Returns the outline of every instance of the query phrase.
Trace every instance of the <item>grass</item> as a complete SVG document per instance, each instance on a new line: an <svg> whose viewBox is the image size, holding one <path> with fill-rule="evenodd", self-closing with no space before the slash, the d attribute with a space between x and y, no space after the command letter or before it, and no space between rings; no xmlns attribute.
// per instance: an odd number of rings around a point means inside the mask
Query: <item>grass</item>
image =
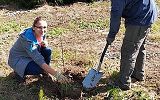
<svg viewBox="0 0 160 100"><path fill-rule="evenodd" d="M109 24L109 19L104 20L102 19L98 19L91 21L85 21L85 19L81 19L77 20L73 20L69 23L70 27L84 29L97 29L101 30L107 28Z"/></svg>
<svg viewBox="0 0 160 100"><path fill-rule="evenodd" d="M73 86L73 84L63 83L61 84L60 85L60 91L61 95L65 97L66 94L69 94L66 92L71 92L73 89L74 88L76 87L75 83Z"/></svg>
<svg viewBox="0 0 160 100"><path fill-rule="evenodd" d="M38 91L39 93L39 88L35 85L29 86L25 86L18 84L18 83L15 78L14 80L12 77L8 76L9 77L1 78L0 79L1 84L0 88L1 92L0 90L0 100L11 100L24 99L22 100L33 99L31 100L38 98L37 95Z"/></svg>
<svg viewBox="0 0 160 100"><path fill-rule="evenodd" d="M155 25L154 23L151 29L151 34L149 34L149 39L150 39L155 42L159 42L160 40L160 19L157 20L159 21L156 21Z"/></svg>
<svg viewBox="0 0 160 100"><path fill-rule="evenodd" d="M152 97L146 89L141 88L137 87L139 88L134 88L132 94L133 98L135 96L136 99L141 100L151 100L152 98L150 97Z"/></svg>
<svg viewBox="0 0 160 100"><path fill-rule="evenodd" d="M44 97L43 99L44 95L44 91L42 87L40 87L39 94L39 100L44 100Z"/></svg>
<svg viewBox="0 0 160 100"><path fill-rule="evenodd" d="M123 91L119 88L114 87L110 86L108 86L107 89L108 90L107 93L108 91L107 98L110 100L110 99L115 100L127 100L129 98L132 100L132 99L137 100L155 100L153 99L154 97L155 96L152 97L146 89L138 87L136 87L131 90L127 91Z"/></svg>
<svg viewBox="0 0 160 100"><path fill-rule="evenodd" d="M15 22L17 21L8 21L6 22L1 22L0 25L0 34L10 32L10 33L13 32L19 32L21 30L21 26L17 23Z"/></svg>
<svg viewBox="0 0 160 100"><path fill-rule="evenodd" d="M55 48L53 53L52 56L53 60L59 64L55 64L57 65L55 66L62 65L62 64L61 65L59 61L61 61L61 63L62 63L62 60L65 60L63 61L68 62L70 60L75 58L74 55L75 57L74 52L70 51L66 51L63 53L63 57L62 54L62 50L61 49L57 49Z"/></svg>
<svg viewBox="0 0 160 100"><path fill-rule="evenodd" d="M55 48L53 53L52 56L54 62L54 66L58 66L62 65L62 56L65 63L68 62L74 61L75 64L79 62L79 61L82 62L83 65L81 66L85 66L86 69L88 69L92 67L94 67L92 66L96 63L94 62L96 58L95 59L94 55L90 55L90 54L83 55L79 53L74 51L75 50L64 50L63 57L62 54L62 50L58 48Z"/></svg>
<svg viewBox="0 0 160 100"><path fill-rule="evenodd" d="M66 29L64 28L56 27L58 28L53 28L49 30L48 34L52 36L59 36L65 33L66 31Z"/></svg>
<svg viewBox="0 0 160 100"><path fill-rule="evenodd" d="M125 96L122 90L118 88L110 87L109 86L110 89L108 91L108 96L107 97L113 100L122 100L126 97Z"/></svg>
<svg viewBox="0 0 160 100"><path fill-rule="evenodd" d="M17 84L16 80L10 77L6 77L4 78L0 78L0 100L10 100L10 99L14 100L21 99L25 100L29 99L36 100L34 99L44 100L46 95L44 92L43 87L38 86L34 84L32 85L26 86L22 86ZM77 20L72 20L67 23L67 26L62 27L60 26L53 28L49 27L49 29L48 34L51 36L60 38L63 34L66 34L70 32L68 31L75 31L89 29L96 30L100 30L107 29L108 31L109 25L109 17L108 17L104 20L100 18L91 20L86 20L85 18L75 19ZM133 89L131 93L129 94L126 93L117 88L111 87L106 87L106 91L110 94L107 96L115 100L122 100L126 98L129 98L134 97L138 100L150 100L150 96L149 96L148 92L144 91L139 88L141 87ZM96 59L94 55L90 54L83 55L74 50L65 50L63 55L65 62L69 62L72 60L79 62L77 61L82 61L86 69L92 68L94 64ZM7 33L18 32L29 24L25 22L27 21L25 20L18 22L15 20L11 20L9 21L1 21L0 24L0 34ZM152 33L149 35L149 39L153 40L154 41L160 41L160 20L159 20L153 25L152 29ZM58 62L61 60L62 54L62 50L59 48L55 48L52 56L54 63L55 66L59 66L63 62ZM107 71L111 74L111 78L114 79L118 74L118 70L114 68L114 65L111 61L110 64L106 66L105 72L106 71ZM63 87L65 92L68 88L72 87L72 89L73 85L65 85L65 84L60 87ZM120 33L124 33L125 29L123 24L122 24L120 29ZM95 7L99 7L99 3L92 3L94 4L90 4L90 6ZM108 6L111 4L107 3L101 3L104 5ZM87 100L93 100L93 97L88 97ZM12 96L11 97L8 95L12 94Z"/></svg>

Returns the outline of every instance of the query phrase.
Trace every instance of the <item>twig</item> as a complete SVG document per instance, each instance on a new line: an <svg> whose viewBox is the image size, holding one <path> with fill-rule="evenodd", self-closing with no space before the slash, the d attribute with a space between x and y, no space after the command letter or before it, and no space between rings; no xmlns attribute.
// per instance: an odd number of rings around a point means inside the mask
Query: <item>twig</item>
<svg viewBox="0 0 160 100"><path fill-rule="evenodd" d="M64 51L63 47L62 38L61 39L62 33L60 37L61 45L61 57L63 66L64 68Z"/></svg>

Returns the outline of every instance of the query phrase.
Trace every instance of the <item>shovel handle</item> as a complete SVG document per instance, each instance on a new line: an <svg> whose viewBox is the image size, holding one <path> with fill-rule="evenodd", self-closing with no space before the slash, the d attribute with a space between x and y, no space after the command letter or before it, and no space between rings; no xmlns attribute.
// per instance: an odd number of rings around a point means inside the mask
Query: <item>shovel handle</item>
<svg viewBox="0 0 160 100"><path fill-rule="evenodd" d="M106 44L103 51L101 56L100 59L97 69L97 71L99 71L101 67L102 61L103 63L103 59L104 57L106 52L109 45L107 42Z"/></svg>

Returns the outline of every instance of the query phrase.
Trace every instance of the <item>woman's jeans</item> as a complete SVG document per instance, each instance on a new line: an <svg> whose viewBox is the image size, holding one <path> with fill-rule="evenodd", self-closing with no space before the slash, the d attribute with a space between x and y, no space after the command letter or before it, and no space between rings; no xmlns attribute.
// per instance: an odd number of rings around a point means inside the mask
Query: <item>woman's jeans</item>
<svg viewBox="0 0 160 100"><path fill-rule="evenodd" d="M37 64L33 61L32 61L30 62L29 62L25 70L24 76L25 75L37 75L45 73L44 72L44 70ZM44 58L45 62L49 65L51 60L51 49L46 47L41 47L39 51L40 51L40 52Z"/></svg>

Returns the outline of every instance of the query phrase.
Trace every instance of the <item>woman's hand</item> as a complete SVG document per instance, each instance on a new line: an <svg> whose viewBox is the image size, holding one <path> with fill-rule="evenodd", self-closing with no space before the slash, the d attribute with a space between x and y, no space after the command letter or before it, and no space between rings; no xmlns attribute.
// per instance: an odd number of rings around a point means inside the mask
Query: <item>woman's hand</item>
<svg viewBox="0 0 160 100"><path fill-rule="evenodd" d="M43 47L47 47L48 45L48 41L44 40L41 42L41 46Z"/></svg>
<svg viewBox="0 0 160 100"><path fill-rule="evenodd" d="M60 72L57 71L55 75L56 80L59 82L66 82L64 83L69 82L71 81Z"/></svg>
<svg viewBox="0 0 160 100"><path fill-rule="evenodd" d="M52 80L55 80L55 77L57 81L60 82L68 83L72 81L66 77L62 74L60 70L56 69L58 70L53 69L45 63L41 65L43 66L42 67L47 73L51 74Z"/></svg>

